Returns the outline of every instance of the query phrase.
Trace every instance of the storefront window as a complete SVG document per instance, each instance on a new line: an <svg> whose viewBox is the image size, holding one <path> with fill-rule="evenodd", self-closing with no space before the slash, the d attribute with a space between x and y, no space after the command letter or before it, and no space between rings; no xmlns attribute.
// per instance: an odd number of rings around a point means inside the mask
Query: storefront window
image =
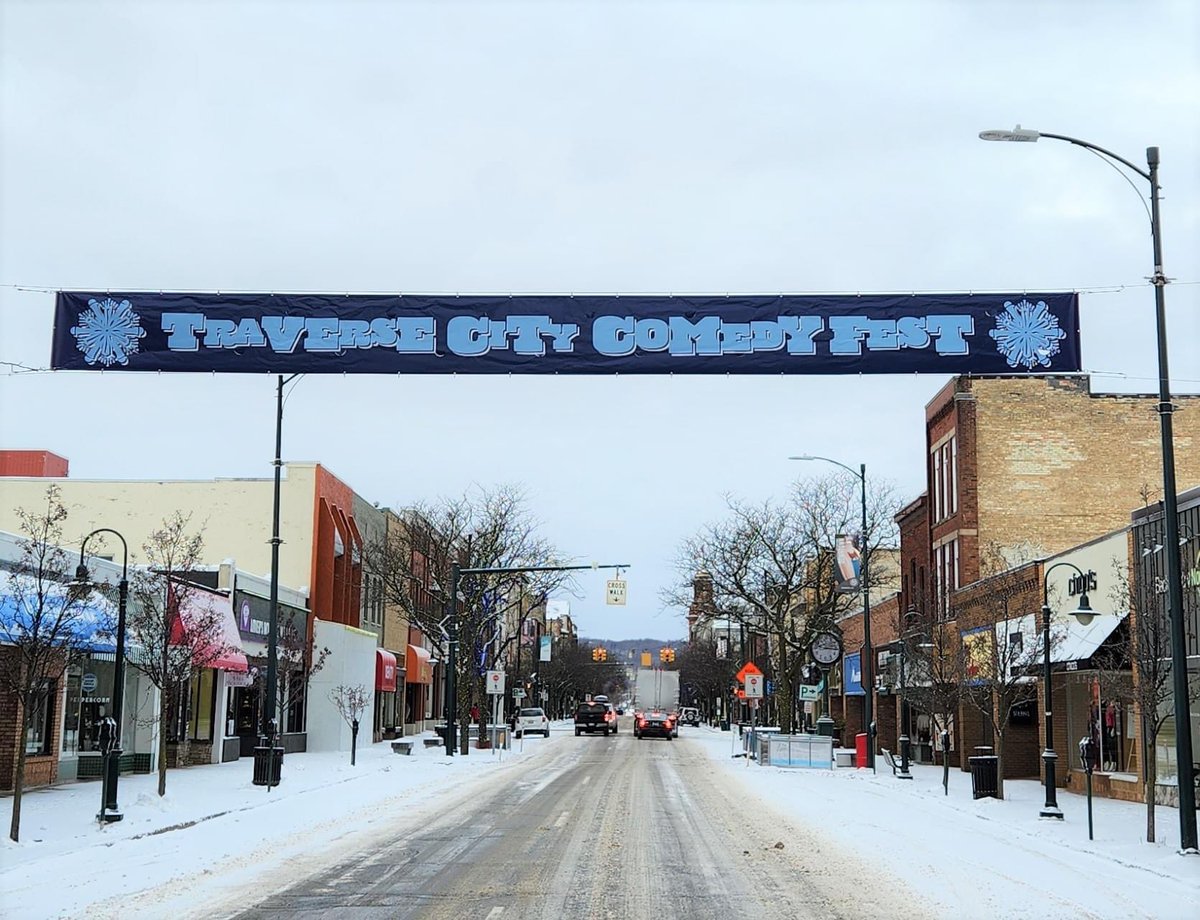
<svg viewBox="0 0 1200 920"><path fill-rule="evenodd" d="M82 664L74 663L69 666L66 675L66 691L64 717L62 745L63 754L74 754L78 753L81 692Z"/></svg>
<svg viewBox="0 0 1200 920"><path fill-rule="evenodd" d="M99 752L98 728L101 720L110 714L112 689L115 675L115 657L93 655L84 659L75 674L68 674L67 712L64 721L64 749L76 753Z"/></svg>
<svg viewBox="0 0 1200 920"><path fill-rule="evenodd" d="M202 668L192 677L189 723L190 741L212 741L213 718L215 699L215 670L208 668Z"/></svg>
<svg viewBox="0 0 1200 920"><path fill-rule="evenodd" d="M25 745L26 754L35 755L46 755L51 753L52 747L51 743L53 728L55 681L51 679L43 679L38 685L33 706L27 714Z"/></svg>
<svg viewBox="0 0 1200 920"><path fill-rule="evenodd" d="M305 731L305 696L304 673L300 670L291 672L287 677L288 683L287 708L285 722L285 732L290 733L298 733Z"/></svg>
<svg viewBox="0 0 1200 920"><path fill-rule="evenodd" d="M1093 675L1081 672L1067 682L1067 696L1068 762L1072 769L1083 770L1078 741L1088 737L1095 742L1100 757L1095 769L1100 772L1122 772L1128 769L1129 747L1125 725L1125 707L1118 699L1102 697L1100 682Z"/></svg>

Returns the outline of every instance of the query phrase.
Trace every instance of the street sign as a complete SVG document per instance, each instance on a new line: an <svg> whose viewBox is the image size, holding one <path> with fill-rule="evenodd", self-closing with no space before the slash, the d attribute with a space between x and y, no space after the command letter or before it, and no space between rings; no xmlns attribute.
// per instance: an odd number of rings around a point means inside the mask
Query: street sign
<svg viewBox="0 0 1200 920"><path fill-rule="evenodd" d="M626 582L621 579L611 579L607 581L607 597L606 601L607 605L626 606Z"/></svg>
<svg viewBox="0 0 1200 920"><path fill-rule="evenodd" d="M641 652L641 667L648 668L652 666L652 658L651 653L647 652Z"/></svg>
<svg viewBox="0 0 1200 920"><path fill-rule="evenodd" d="M773 695L775 690L775 686L774 681L768 679L765 683L765 695Z"/></svg>
<svg viewBox="0 0 1200 920"><path fill-rule="evenodd" d="M764 680L761 673L753 674L747 674L745 675L744 686L746 698L751 699L755 699L762 698L764 691Z"/></svg>
<svg viewBox="0 0 1200 920"><path fill-rule="evenodd" d="M814 701L819 700L823 685L822 684L814 685L801 684L799 687L799 699L802 701Z"/></svg>
<svg viewBox="0 0 1200 920"><path fill-rule="evenodd" d="M505 691L505 673L500 670L488 670L486 677L487 693L490 695L503 695Z"/></svg>
<svg viewBox="0 0 1200 920"><path fill-rule="evenodd" d="M526 696L524 689L520 688L514 688L513 695L514 699L518 700L522 699Z"/></svg>
<svg viewBox="0 0 1200 920"><path fill-rule="evenodd" d="M740 682L744 683L748 675L757 675L761 676L762 673L752 661L747 661L745 665L737 672L736 679Z"/></svg>

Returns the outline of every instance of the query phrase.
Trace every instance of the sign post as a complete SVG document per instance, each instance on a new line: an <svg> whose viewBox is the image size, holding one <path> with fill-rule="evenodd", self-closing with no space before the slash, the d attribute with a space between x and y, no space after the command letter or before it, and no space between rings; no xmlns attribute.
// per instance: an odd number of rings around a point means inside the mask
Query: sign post
<svg viewBox="0 0 1200 920"><path fill-rule="evenodd" d="M497 731L500 718L500 706L505 689L505 673L500 670L488 670L486 676L486 684L487 692L493 699L491 733L491 749L495 757L498 745Z"/></svg>

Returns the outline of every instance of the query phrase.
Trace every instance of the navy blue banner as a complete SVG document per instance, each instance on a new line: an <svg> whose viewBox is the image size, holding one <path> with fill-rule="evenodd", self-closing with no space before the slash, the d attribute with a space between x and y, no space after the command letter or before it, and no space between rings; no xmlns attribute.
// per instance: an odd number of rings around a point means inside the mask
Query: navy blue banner
<svg viewBox="0 0 1200 920"><path fill-rule="evenodd" d="M1001 374L1071 372L1081 370L1077 293L1021 294L698 296L471 296L58 292L51 363L55 369L249 373L314 373L827 374L948 373Z"/></svg>

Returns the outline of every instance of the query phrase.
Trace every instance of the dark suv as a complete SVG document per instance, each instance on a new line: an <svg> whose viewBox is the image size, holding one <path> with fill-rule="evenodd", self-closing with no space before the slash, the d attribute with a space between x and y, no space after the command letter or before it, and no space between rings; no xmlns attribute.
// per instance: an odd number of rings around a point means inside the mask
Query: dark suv
<svg viewBox="0 0 1200 920"><path fill-rule="evenodd" d="M585 732L591 733L601 731L607 736L616 730L616 716L609 703L592 700L580 703L577 708L574 715L574 724L576 737Z"/></svg>

